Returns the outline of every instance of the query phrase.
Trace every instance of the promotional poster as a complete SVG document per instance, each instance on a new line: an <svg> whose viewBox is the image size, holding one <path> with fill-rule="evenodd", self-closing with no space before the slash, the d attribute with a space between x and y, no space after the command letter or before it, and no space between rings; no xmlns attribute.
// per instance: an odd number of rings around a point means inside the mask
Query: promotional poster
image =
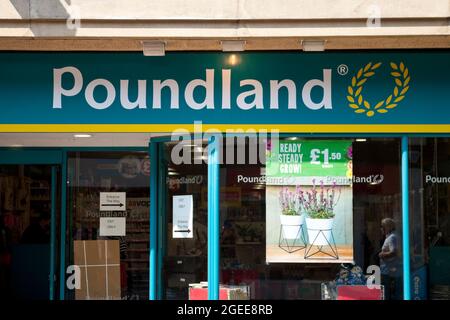
<svg viewBox="0 0 450 320"><path fill-rule="evenodd" d="M292 138L283 140L272 140L268 142L266 152L267 159L266 164L266 263L353 263L353 211L352 204L353 200L352 183L352 142L348 140L298 140Z"/></svg>

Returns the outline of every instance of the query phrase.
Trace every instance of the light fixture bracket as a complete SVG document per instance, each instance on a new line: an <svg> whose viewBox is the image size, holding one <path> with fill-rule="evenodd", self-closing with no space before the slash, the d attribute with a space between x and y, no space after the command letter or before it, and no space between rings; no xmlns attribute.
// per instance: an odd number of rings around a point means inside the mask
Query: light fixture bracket
<svg viewBox="0 0 450 320"><path fill-rule="evenodd" d="M240 52L245 51L246 41L244 40L222 40L221 43L223 52Z"/></svg>
<svg viewBox="0 0 450 320"><path fill-rule="evenodd" d="M142 43L143 51L144 56L165 56L165 47L166 43L165 41L157 40L146 40L141 42Z"/></svg>
<svg viewBox="0 0 450 320"><path fill-rule="evenodd" d="M325 50L325 48L326 40L301 40L300 42L302 50L304 51L315 52L320 52Z"/></svg>

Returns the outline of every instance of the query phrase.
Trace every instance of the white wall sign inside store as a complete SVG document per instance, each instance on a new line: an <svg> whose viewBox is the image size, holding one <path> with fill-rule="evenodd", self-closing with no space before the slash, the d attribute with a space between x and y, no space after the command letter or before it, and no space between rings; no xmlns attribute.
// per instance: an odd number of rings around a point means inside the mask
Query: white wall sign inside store
<svg viewBox="0 0 450 320"><path fill-rule="evenodd" d="M193 238L193 199L192 195L184 195L180 196L173 196L173 238Z"/></svg>
<svg viewBox="0 0 450 320"><path fill-rule="evenodd" d="M100 236L125 236L126 234L126 218L124 217L101 217L100 220Z"/></svg>
<svg viewBox="0 0 450 320"><path fill-rule="evenodd" d="M124 192L100 192L100 211L126 211L126 193Z"/></svg>

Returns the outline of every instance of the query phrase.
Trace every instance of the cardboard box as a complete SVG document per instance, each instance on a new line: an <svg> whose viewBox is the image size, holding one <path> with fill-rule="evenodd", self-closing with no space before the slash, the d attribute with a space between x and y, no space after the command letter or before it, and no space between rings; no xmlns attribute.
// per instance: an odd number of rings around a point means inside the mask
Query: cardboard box
<svg viewBox="0 0 450 320"><path fill-rule="evenodd" d="M74 241L74 264L80 266L81 276L81 287L75 291L75 296L76 300L112 300L121 299L120 259L119 240L83 240L81 241Z"/></svg>

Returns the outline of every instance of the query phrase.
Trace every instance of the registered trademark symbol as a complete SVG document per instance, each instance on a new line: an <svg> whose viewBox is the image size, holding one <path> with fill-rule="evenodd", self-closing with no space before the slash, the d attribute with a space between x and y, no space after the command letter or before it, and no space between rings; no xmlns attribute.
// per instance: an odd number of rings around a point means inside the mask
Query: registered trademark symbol
<svg viewBox="0 0 450 320"><path fill-rule="evenodd" d="M344 76L342 75L346 75L348 72L348 66L344 64L342 64L338 66L337 69L338 74Z"/></svg>

